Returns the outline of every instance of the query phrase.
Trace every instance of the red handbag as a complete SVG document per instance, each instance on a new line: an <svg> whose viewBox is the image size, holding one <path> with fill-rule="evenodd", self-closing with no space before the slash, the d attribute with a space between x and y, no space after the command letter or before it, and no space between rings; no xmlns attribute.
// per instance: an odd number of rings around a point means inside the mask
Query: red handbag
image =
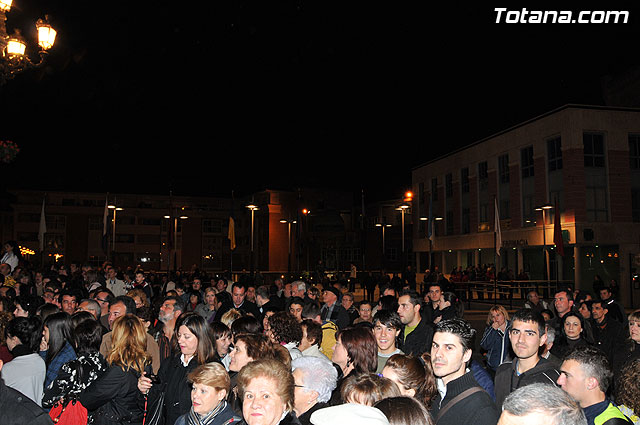
<svg viewBox="0 0 640 425"><path fill-rule="evenodd" d="M66 402L63 398L62 400L56 402L49 412L49 415L54 423L60 425L86 425L88 421L88 416L87 409L78 400L74 399Z"/></svg>

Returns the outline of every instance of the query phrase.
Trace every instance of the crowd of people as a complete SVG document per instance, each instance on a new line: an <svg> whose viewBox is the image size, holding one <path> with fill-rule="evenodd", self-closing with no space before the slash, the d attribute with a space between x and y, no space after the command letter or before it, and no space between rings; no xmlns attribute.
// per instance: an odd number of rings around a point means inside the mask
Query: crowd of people
<svg viewBox="0 0 640 425"><path fill-rule="evenodd" d="M380 287L378 299L357 301L347 285L335 281L316 286L300 279L289 283L280 278L271 283L210 278L197 272L163 279L152 278L142 270L120 271L108 262L98 269L87 265L34 272L20 262L3 262L0 302L0 424L48 424L63 417L65 409L84 412L87 424L218 425L237 423L252 425L324 424L491 424L538 423L561 424L627 423L638 422L637 374L640 370L640 311L627 316L605 287L597 298L565 288L556 292L551 307L532 290L525 307L510 314L501 306L492 307L477 350L476 331L464 317L463 301L436 281L427 283L422 294L409 285L399 288L390 282ZM582 303L588 303L589 318L582 315Z"/></svg>

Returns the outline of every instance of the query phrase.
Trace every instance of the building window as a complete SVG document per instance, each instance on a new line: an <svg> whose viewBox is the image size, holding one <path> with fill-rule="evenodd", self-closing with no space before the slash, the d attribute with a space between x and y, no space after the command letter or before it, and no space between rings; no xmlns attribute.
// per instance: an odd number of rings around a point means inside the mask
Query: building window
<svg viewBox="0 0 640 425"><path fill-rule="evenodd" d="M446 235L450 235L454 234L454 216L453 211L447 211L446 214Z"/></svg>
<svg viewBox="0 0 640 425"><path fill-rule="evenodd" d="M563 167L562 161L561 140L560 136L552 139L547 140L548 171L551 172L552 171L561 170Z"/></svg>
<svg viewBox="0 0 640 425"><path fill-rule="evenodd" d="M137 235L137 243L139 244L150 245L157 245L159 246L161 242L161 238L159 234L153 235L155 234L141 234Z"/></svg>
<svg viewBox="0 0 640 425"><path fill-rule="evenodd" d="M500 212L499 210L500 215L500 219L506 219L510 218L510 203L509 199L503 199L505 200L500 200Z"/></svg>
<svg viewBox="0 0 640 425"><path fill-rule="evenodd" d="M445 178L446 196L447 198L451 198L453 195L453 189L452 174L450 173L448 174L447 174Z"/></svg>
<svg viewBox="0 0 640 425"><path fill-rule="evenodd" d="M488 165L487 161L485 161L478 164L478 170L479 188L482 192L482 190L486 190L488 187Z"/></svg>
<svg viewBox="0 0 640 425"><path fill-rule="evenodd" d="M606 175L592 175L586 174L586 198L587 220L593 222L608 222L607 191Z"/></svg>
<svg viewBox="0 0 640 425"><path fill-rule="evenodd" d="M463 208L462 211L462 233L465 234L469 234L470 232L470 209L468 208Z"/></svg>
<svg viewBox="0 0 640 425"><path fill-rule="evenodd" d="M480 223L484 223L488 222L488 204L486 203L481 203L479 206L479 221Z"/></svg>
<svg viewBox="0 0 640 425"><path fill-rule="evenodd" d="M629 135L629 149L630 165L631 169L636 170L640 170L640 135Z"/></svg>
<svg viewBox="0 0 640 425"><path fill-rule="evenodd" d="M604 141L604 138L602 134L594 133L583 133L584 157L584 167L605 167Z"/></svg>
<svg viewBox="0 0 640 425"><path fill-rule="evenodd" d="M66 216L52 215L50 216L46 216L46 226L48 232L59 231L64 231L66 227Z"/></svg>
<svg viewBox="0 0 640 425"><path fill-rule="evenodd" d="M437 183L437 177L431 179L431 192L433 202L438 200Z"/></svg>
<svg viewBox="0 0 640 425"><path fill-rule="evenodd" d="M219 234L222 233L222 221L219 219L203 219L202 224L203 233L215 233Z"/></svg>
<svg viewBox="0 0 640 425"><path fill-rule="evenodd" d="M533 145L525 148L521 149L521 162L522 178L534 177L533 149Z"/></svg>
<svg viewBox="0 0 640 425"><path fill-rule="evenodd" d="M470 168L466 167L461 169L461 189L462 193L468 193L469 191L469 169Z"/></svg>
<svg viewBox="0 0 640 425"><path fill-rule="evenodd" d="M509 170L509 158L507 153L503 155L499 156L498 160L499 170L499 179L500 183L509 183L510 179Z"/></svg>

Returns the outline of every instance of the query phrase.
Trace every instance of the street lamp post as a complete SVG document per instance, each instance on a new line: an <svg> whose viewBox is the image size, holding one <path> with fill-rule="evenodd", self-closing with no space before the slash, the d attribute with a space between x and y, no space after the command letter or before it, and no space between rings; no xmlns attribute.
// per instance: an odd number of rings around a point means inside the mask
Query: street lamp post
<svg viewBox="0 0 640 425"><path fill-rule="evenodd" d="M382 259L381 264L382 262L382 267L380 268L384 269L385 264L385 231L387 227L391 227L393 225L389 224L381 223L376 223L375 227L381 227L382 231Z"/></svg>
<svg viewBox="0 0 640 425"><path fill-rule="evenodd" d="M250 254L250 273L252 277L254 273L254 215L255 211L259 209L256 205L252 204L250 204L245 207L248 208L251 212L251 242L250 249L251 247Z"/></svg>
<svg viewBox="0 0 640 425"><path fill-rule="evenodd" d="M544 270L545 274L544 276L544 280L548 280L550 275L549 255L546 246L546 215L545 211L548 210L553 209L553 206L550 204L546 204L539 207L535 208L535 211L542 211L543 233L543 257L545 262L545 266Z"/></svg>
<svg viewBox="0 0 640 425"><path fill-rule="evenodd" d="M291 272L291 225L297 223L297 221L292 219L286 220L287 219L283 219L279 221L281 222L279 223L286 223L288 226L288 273L290 276Z"/></svg>
<svg viewBox="0 0 640 425"><path fill-rule="evenodd" d="M189 218L185 215L178 216L177 209L176 207L171 215L165 215L164 218L167 219L173 219L173 268L175 272L177 269L177 232L178 220L184 220ZM171 252L169 252L168 270L170 269L171 263ZM168 233L169 231L172 229L168 229ZM182 209L185 210L184 206Z"/></svg>
<svg viewBox="0 0 640 425"><path fill-rule="evenodd" d="M306 270L309 271L310 267L309 250L309 226L308 221L309 221L308 217L311 211L306 208L302 209L302 213L304 217L305 232L306 248L306 266L307 266Z"/></svg>
<svg viewBox="0 0 640 425"><path fill-rule="evenodd" d="M117 212L123 210L123 208L117 206L112 204L107 206L108 208L113 210L112 233L112 262L116 263L115 262L116 242L116 220Z"/></svg>

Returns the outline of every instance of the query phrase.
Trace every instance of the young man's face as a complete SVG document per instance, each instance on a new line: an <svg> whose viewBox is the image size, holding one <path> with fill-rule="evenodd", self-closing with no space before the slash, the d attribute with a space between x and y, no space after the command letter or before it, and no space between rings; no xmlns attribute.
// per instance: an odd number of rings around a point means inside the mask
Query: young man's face
<svg viewBox="0 0 640 425"><path fill-rule="evenodd" d="M399 298L398 302L399 306L397 311L403 324L409 324L413 322L418 311L417 304L415 307L411 302L409 295L404 295Z"/></svg>
<svg viewBox="0 0 640 425"><path fill-rule="evenodd" d="M428 292L429 299L433 302L437 302L440 300L441 294L441 290L439 286L433 286L429 288L429 294Z"/></svg>
<svg viewBox="0 0 640 425"><path fill-rule="evenodd" d="M396 348L396 339L400 332L400 330L392 327L389 327L382 323L378 319L374 327L374 335L378 346L378 350L383 353L393 352Z"/></svg>
<svg viewBox="0 0 640 425"><path fill-rule="evenodd" d="M513 320L509 335L512 347L517 357L521 359L528 359L537 355L539 348L546 343L546 334L541 336L539 331L538 324L534 322L526 322L518 320Z"/></svg>
<svg viewBox="0 0 640 425"><path fill-rule="evenodd" d="M303 306L299 304L294 303L290 305L289 310L290 314L291 314L295 317L298 322L302 322L302 314Z"/></svg>
<svg viewBox="0 0 640 425"><path fill-rule="evenodd" d="M566 392L574 398L580 403L587 389L588 379L584 373L581 366L577 361L571 359L563 362L560 369L560 375L556 383Z"/></svg>
<svg viewBox="0 0 640 425"><path fill-rule="evenodd" d="M442 379L445 384L463 375L466 367L466 363L470 360L472 352L470 349L465 351L459 337L455 334L447 332L435 332L431 350L431 360L434 373L435 376Z"/></svg>
<svg viewBox="0 0 640 425"><path fill-rule="evenodd" d="M568 296L566 292L563 291L556 294L554 298L554 303L556 310L560 316L564 316L571 308L573 305L573 301L569 300Z"/></svg>

